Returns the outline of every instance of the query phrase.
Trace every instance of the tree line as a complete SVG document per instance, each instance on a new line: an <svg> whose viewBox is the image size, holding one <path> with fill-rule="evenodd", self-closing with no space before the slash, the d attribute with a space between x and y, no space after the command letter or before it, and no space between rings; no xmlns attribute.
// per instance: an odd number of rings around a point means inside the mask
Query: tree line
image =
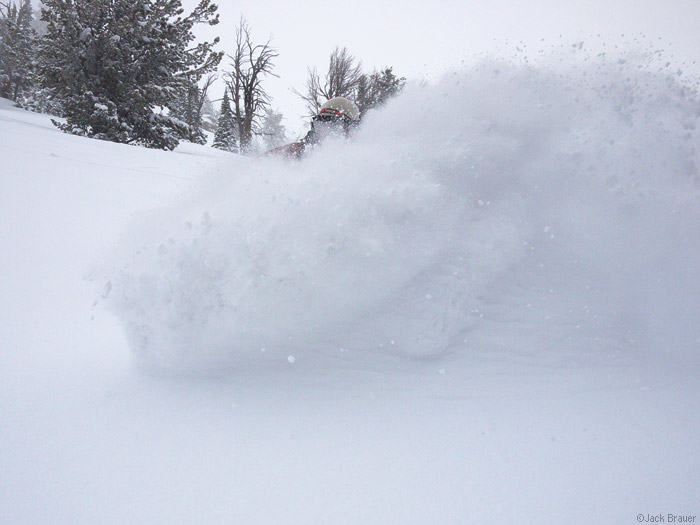
<svg viewBox="0 0 700 525"><path fill-rule="evenodd" d="M201 0L192 12L186 14L179 0L44 0L38 21L29 0L18 2L0 0L0 96L14 101L21 107L62 117L55 125L65 132L106 140L171 150L182 140L205 144L207 131L215 133L214 147L246 154L256 148L256 136L267 147L275 146L285 138L282 113L271 108L271 99L264 85L265 77L274 76L274 61L279 56L270 39L256 44L249 25L242 16L235 30L235 51L229 55L217 49L218 37L209 42L196 42L194 27L201 24L212 26L219 24L218 7L209 0ZM395 76L391 67L365 74L360 63L346 48L336 48L330 55L328 70L322 79L315 68L309 68L306 86L297 93L305 102L310 115L315 114L325 99L343 95L356 101L363 115L372 108L379 106L402 89L406 79ZM210 89L218 78L224 79L225 89L219 111L215 111L209 95ZM229 67L218 70L225 56L229 59Z"/></svg>

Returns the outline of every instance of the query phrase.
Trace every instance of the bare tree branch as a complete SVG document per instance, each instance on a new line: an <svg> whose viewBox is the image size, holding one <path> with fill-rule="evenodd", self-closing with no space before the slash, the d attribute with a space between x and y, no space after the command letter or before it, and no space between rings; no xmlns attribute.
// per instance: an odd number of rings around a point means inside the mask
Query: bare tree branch
<svg viewBox="0 0 700 525"><path fill-rule="evenodd" d="M262 80L265 75L278 76L272 73L274 59L278 56L276 50L271 47L271 38L264 44L253 44L250 29L245 20L242 16L236 31L236 48L234 54L230 55L232 70L227 73L227 83L233 104L233 110L239 133L241 150L245 152L249 150L251 146L253 133L257 131L259 119L262 115L261 111L269 104L270 98L262 86Z"/></svg>
<svg viewBox="0 0 700 525"><path fill-rule="evenodd" d="M310 116L317 114L324 99L329 99L340 96L354 99L362 75L361 62L357 62L354 56L345 48L336 47L330 55L329 66L323 84L316 69L309 68L305 88L305 92L293 91L304 100Z"/></svg>

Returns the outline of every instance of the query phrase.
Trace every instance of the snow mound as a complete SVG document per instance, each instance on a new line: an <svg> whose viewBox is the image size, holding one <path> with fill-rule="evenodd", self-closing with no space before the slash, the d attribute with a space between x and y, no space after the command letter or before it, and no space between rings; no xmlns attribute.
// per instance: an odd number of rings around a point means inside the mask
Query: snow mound
<svg viewBox="0 0 700 525"><path fill-rule="evenodd" d="M663 293L678 293L687 299L688 313L677 318L678 332L696 350L694 319L697 307L700 226L698 155L700 108L697 93L641 56L610 63L603 58L573 57L567 62L525 67L487 58L477 67L451 73L434 85L412 86L382 110L370 114L351 142L330 142L300 163L263 159L228 159L218 173L202 175L197 186L177 203L138 216L117 248L116 265L105 292L110 308L122 322L137 360L145 366L182 369L232 365L259 360L302 361L319 352L345 357L370 352L428 358L538 337L552 344L529 346L605 355L620 353L628 342L652 329L664 311L645 306L663 303Z"/></svg>

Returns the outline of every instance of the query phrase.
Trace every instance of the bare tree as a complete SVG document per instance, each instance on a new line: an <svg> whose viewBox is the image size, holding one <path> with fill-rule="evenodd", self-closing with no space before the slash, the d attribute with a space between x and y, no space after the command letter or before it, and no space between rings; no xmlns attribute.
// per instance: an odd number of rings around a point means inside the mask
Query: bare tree
<svg viewBox="0 0 700 525"><path fill-rule="evenodd" d="M272 72L273 66L272 60L279 55L271 46L271 38L264 44L253 44L251 36L250 28L242 16L236 31L236 49L233 55L230 55L232 71L226 73L227 77L226 83L230 92L234 117L238 130L241 151L245 153L251 148L253 134L257 131L264 108L268 106L270 98L262 86L262 78L268 74L275 76Z"/></svg>
<svg viewBox="0 0 700 525"><path fill-rule="evenodd" d="M336 47L330 55L329 66L323 84L315 68L309 68L304 94L294 90L305 102L310 115L317 115L324 98L325 100L340 96L353 98L357 89L362 76L361 63L345 48Z"/></svg>

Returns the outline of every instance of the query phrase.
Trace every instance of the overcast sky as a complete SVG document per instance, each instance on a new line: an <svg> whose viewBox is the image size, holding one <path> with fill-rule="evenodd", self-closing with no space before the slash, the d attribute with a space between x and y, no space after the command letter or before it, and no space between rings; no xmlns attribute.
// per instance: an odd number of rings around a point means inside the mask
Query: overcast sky
<svg viewBox="0 0 700 525"><path fill-rule="evenodd" d="M286 126L292 130L302 130L303 103L289 90L303 87L308 66L317 66L321 73L326 70L330 52L337 46L346 47L363 63L365 71L392 65L396 74L410 78L433 77L483 53L508 53L522 43L532 55L542 48L583 41L591 48L606 42L611 46L645 34L646 41L665 51L681 66L688 68L693 61L700 63L700 0L361 0L342 2L291 0L214 0L219 6L221 23L210 31L223 39L218 49L233 52L235 27L242 14L247 19L257 43L272 35L272 45L280 52L274 66L279 78L271 78L265 83L274 100L272 104L286 115ZM199 0L183 0L183 6L190 11ZM223 88L220 84L212 94L214 98L222 96ZM229 60L225 58L221 68L227 68Z"/></svg>
<svg viewBox="0 0 700 525"><path fill-rule="evenodd" d="M316 66L323 72L327 66L329 53L337 46L346 47L363 63L365 71L392 65L398 75L411 78L434 77L481 53L500 52L507 53L523 42L533 54L542 48L583 41L592 48L606 41L610 46L629 41L642 34L646 42L664 50L682 66L700 60L700 0L461 0L405 0L401 2L384 0L361 0L350 2L267 0L222 1L218 2L221 22L214 30L222 38L221 49L232 52L234 30L240 15L246 16L256 41L262 41L271 35L273 46L279 51L275 71L280 78L267 80L266 85L274 98L273 105L285 114L288 129L301 129L303 105L289 90L302 88L308 66ZM184 0L185 7L192 8L197 0Z"/></svg>

